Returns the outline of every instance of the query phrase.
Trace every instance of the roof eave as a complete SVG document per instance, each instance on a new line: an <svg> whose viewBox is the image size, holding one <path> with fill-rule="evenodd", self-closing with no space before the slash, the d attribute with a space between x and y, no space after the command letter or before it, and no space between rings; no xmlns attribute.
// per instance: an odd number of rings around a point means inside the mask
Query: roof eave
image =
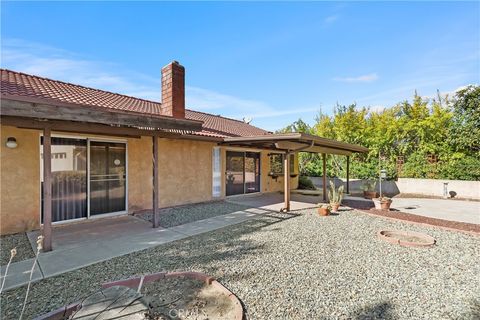
<svg viewBox="0 0 480 320"><path fill-rule="evenodd" d="M301 143L307 145L313 142L314 146L340 150L348 152L361 153L365 153L369 152L369 149L359 145L351 144L307 134L294 132L296 133L277 134L243 137L233 137L224 139L224 144L259 143L273 143L281 141L287 141L297 143Z"/></svg>
<svg viewBox="0 0 480 320"><path fill-rule="evenodd" d="M102 107L62 102L57 100L2 94L1 97L2 107L0 111L1 115L34 118L57 120L78 121L90 123L96 123L112 125L150 128L155 130L160 129L184 130L193 132L202 130L202 121L175 118L171 117L114 109L110 109Z"/></svg>

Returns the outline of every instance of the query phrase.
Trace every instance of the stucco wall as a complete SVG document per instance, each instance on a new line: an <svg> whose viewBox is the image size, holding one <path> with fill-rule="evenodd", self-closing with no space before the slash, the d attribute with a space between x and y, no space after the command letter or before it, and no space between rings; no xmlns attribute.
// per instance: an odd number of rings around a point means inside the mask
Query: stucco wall
<svg viewBox="0 0 480 320"><path fill-rule="evenodd" d="M6 126L1 126L0 163L0 234L9 234L38 228L39 224L40 202L40 192L39 131L18 129L14 127ZM19 146L14 149L10 149L5 146L7 137L15 137Z"/></svg>
<svg viewBox="0 0 480 320"><path fill-rule="evenodd" d="M444 192L444 183L448 183L447 188L447 193L451 192L455 194L455 197L470 199L480 199L480 181L469 181L433 179L423 179L403 178L399 178L396 185L401 194L417 194L442 197Z"/></svg>
<svg viewBox="0 0 480 320"><path fill-rule="evenodd" d="M0 165L0 234L6 234L39 228L40 202L40 162L39 139L41 131L21 129L7 126L1 126ZM176 140L159 138L159 207L166 207L212 200L212 151L216 143L188 140ZM143 137L139 139L132 138L126 139L128 151L128 211L131 213L139 210L152 208L152 137ZM261 192L268 192L282 191L284 186L282 175L276 179L270 177L269 151L261 151ZM225 197L225 172L226 148L222 148L221 152L222 174L222 198ZM5 146L6 139L11 136L17 139L18 145L17 149L10 149ZM293 177L291 181L291 188L295 189L298 184L298 177ZM75 135L67 134L73 136L88 136L79 134ZM298 172L297 157L295 167ZM55 132L51 134L68 135ZM90 134L88 137L97 138ZM103 140L109 137L102 136Z"/></svg>
<svg viewBox="0 0 480 320"><path fill-rule="evenodd" d="M261 157L262 177L261 176L262 182L262 192L278 192L284 190L284 176L282 175L276 178L275 179L267 174L271 171L270 166L269 156L268 155L272 151L262 151ZM290 189L296 189L298 186L298 176L296 177L290 177ZM295 163L294 167L296 171L290 174L298 174L298 158L296 153L295 158Z"/></svg>
<svg viewBox="0 0 480 320"><path fill-rule="evenodd" d="M129 214L143 209L152 209L153 164L152 159L152 137L143 137L140 139L128 139L127 143L128 145L128 196Z"/></svg>
<svg viewBox="0 0 480 320"><path fill-rule="evenodd" d="M159 139L159 197L160 207L164 207L212 200L212 152L214 143L197 141L183 140Z"/></svg>
<svg viewBox="0 0 480 320"><path fill-rule="evenodd" d="M443 197L444 189L444 183L448 182L447 192L454 192L456 198L473 199L480 199L480 181L467 181L453 180L431 179L400 178L396 181L382 181L382 192L390 196L394 196L399 194L419 196L426 196ZM366 181L361 179L350 179L350 193L356 195L363 194L363 188ZM318 188L322 188L322 177L309 177ZM337 186L347 183L345 178L334 178L333 180ZM375 190L378 192L380 191L380 186L377 179ZM328 182L333 178L327 178Z"/></svg>

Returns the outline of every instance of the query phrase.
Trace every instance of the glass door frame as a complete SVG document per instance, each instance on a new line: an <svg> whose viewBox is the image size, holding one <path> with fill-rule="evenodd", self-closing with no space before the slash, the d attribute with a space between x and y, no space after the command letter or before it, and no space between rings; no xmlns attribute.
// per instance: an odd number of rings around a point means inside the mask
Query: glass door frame
<svg viewBox="0 0 480 320"><path fill-rule="evenodd" d="M86 193L87 201L87 213L86 217L52 222L52 224L57 225L76 222L84 220L97 219L119 215L123 215L128 213L128 182L129 178L128 165L128 146L127 139L117 138L105 138L94 136L61 134L52 133L51 137L59 138L82 139L86 140L87 144L87 162L86 166L87 184L87 189ZM90 203L91 199L90 192L90 141L102 142L121 143L125 144L125 209L126 210L95 215L90 215ZM43 225L42 218L42 202L43 198L42 187L42 179L39 179L39 188L40 192L39 203L39 219L41 227ZM41 141L43 134L39 132L39 148L42 146ZM39 155L39 164L41 168L43 165L43 161L40 153Z"/></svg>
<svg viewBox="0 0 480 320"><path fill-rule="evenodd" d="M87 138L87 219L95 219L125 214L128 213L128 144L126 139L102 138L94 137L92 138ZM90 193L91 189L90 164L90 157L91 153L90 144L91 141L96 142L103 142L120 143L125 144L125 210L113 212L98 214L90 215L91 202L91 198Z"/></svg>
<svg viewBox="0 0 480 320"><path fill-rule="evenodd" d="M225 175L223 181L225 188L225 197L234 197L254 195L258 194L262 192L262 169L261 171L262 165L262 154L260 150L248 149L243 149L229 148L225 150L225 160L224 173ZM236 152L243 153L243 178L244 176L243 183L243 193L230 195L226 195L226 190L227 184L226 186L227 158L227 152ZM259 166L258 170L259 180L259 191L247 193L246 191L245 172L246 174L245 167L246 152L256 153L259 155Z"/></svg>

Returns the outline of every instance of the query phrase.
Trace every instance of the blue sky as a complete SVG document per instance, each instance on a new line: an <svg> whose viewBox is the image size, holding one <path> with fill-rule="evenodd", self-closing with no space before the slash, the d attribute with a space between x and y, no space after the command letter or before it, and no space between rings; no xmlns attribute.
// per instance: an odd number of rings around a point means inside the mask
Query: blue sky
<svg viewBox="0 0 480 320"><path fill-rule="evenodd" d="M437 89L444 93L452 92L463 85L480 83L480 2L365 2L253 3L211 2L207 3L113 2L88 2L78 3L56 2L2 2L1 23L2 67L154 100L160 100L160 68L172 60L177 60L186 67L187 107L193 109L240 119L247 117L253 118L252 124L271 130L279 129L299 118L312 123L317 112L331 113L335 103L348 104L355 102L362 106L369 106L374 110L411 98L415 89L423 96L434 96Z"/></svg>

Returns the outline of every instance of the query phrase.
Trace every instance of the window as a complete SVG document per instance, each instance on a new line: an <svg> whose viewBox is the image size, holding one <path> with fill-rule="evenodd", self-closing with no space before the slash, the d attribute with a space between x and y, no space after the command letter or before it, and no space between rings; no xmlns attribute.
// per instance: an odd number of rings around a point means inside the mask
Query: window
<svg viewBox="0 0 480 320"><path fill-rule="evenodd" d="M294 154L290 154L290 174L295 174L295 156Z"/></svg>
<svg viewBox="0 0 480 320"><path fill-rule="evenodd" d="M283 175L284 173L284 155L282 154L269 154L270 160L270 170L269 174L272 175ZM292 152L292 154L290 154L290 174L295 174L295 156Z"/></svg>
<svg viewBox="0 0 480 320"><path fill-rule="evenodd" d="M213 173L213 179L212 196L215 197L220 197L221 195L221 160L220 147L214 147L213 150L213 165L212 163L213 169L212 167Z"/></svg>
<svg viewBox="0 0 480 320"><path fill-rule="evenodd" d="M270 175L282 175L283 173L283 155L281 154L271 154L269 155L270 169Z"/></svg>

